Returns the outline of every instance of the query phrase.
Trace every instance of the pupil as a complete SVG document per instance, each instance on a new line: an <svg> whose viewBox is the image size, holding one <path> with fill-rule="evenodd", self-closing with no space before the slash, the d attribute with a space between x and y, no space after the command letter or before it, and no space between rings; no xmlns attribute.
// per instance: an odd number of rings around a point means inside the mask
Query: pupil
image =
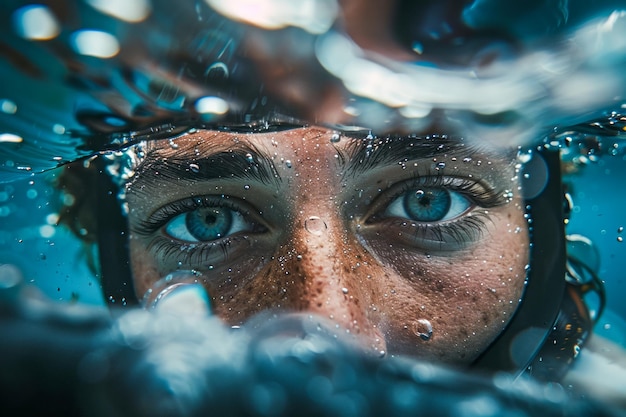
<svg viewBox="0 0 626 417"><path fill-rule="evenodd" d="M450 208L451 200L449 192L444 189L435 188L426 190L419 190L414 193L407 193L404 198L403 204L408 216L413 220L424 222L431 222L440 220L445 217Z"/></svg>
<svg viewBox="0 0 626 417"><path fill-rule="evenodd" d="M185 218L185 222L188 230L191 235L200 241L211 241L225 236L231 228L233 220L233 214L231 210L224 208L200 208L193 211L189 212Z"/></svg>
<svg viewBox="0 0 626 417"><path fill-rule="evenodd" d="M431 194L430 192L427 194L425 194L420 197L418 197L418 202L420 205L425 207L431 205Z"/></svg>

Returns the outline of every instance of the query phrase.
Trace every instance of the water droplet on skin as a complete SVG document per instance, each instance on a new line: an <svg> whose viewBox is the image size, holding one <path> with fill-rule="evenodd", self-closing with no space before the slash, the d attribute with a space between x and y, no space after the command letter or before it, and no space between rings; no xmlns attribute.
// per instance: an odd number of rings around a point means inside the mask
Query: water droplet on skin
<svg viewBox="0 0 626 417"><path fill-rule="evenodd" d="M310 233L318 236L323 234L326 231L327 227L326 223L322 219L317 216L312 216L305 220L305 229Z"/></svg>
<svg viewBox="0 0 626 417"><path fill-rule="evenodd" d="M193 164L189 164L189 168L192 172L197 173L199 173L200 169L200 168L197 164L191 163Z"/></svg>
<svg viewBox="0 0 626 417"><path fill-rule="evenodd" d="M431 324L429 320L424 319L420 319L416 321L414 333L425 341L429 341L431 338L433 333L433 329Z"/></svg>

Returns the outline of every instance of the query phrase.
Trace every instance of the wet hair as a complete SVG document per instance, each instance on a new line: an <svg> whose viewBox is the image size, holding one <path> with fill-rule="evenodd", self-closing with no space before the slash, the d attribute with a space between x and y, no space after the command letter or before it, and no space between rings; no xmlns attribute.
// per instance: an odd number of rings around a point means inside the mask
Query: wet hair
<svg viewBox="0 0 626 417"><path fill-rule="evenodd" d="M97 182L97 176L101 174L94 164L86 164L82 161L76 161L64 166L54 185L68 197L59 212L58 224L66 226L82 243L88 266L94 274L98 275L99 265L94 255L95 248L98 243L97 216L97 205L99 189L95 186Z"/></svg>

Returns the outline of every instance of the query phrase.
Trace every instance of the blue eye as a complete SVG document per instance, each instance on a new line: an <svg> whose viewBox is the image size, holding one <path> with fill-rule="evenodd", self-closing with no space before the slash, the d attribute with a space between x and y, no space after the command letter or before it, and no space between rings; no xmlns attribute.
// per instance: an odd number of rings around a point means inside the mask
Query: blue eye
<svg viewBox="0 0 626 417"><path fill-rule="evenodd" d="M439 187L424 187L414 190L410 190L406 192L392 201L384 212L385 216L390 217L406 218L418 222L430 222L445 221L453 219L461 215L473 206L471 201L458 192Z"/></svg>
<svg viewBox="0 0 626 417"><path fill-rule="evenodd" d="M196 209L179 215L170 220L165 227L165 232L171 237L180 241L193 242L208 242L217 240L242 231L252 231L255 225L249 221L239 212L225 207L215 206L213 207L201 207Z"/></svg>

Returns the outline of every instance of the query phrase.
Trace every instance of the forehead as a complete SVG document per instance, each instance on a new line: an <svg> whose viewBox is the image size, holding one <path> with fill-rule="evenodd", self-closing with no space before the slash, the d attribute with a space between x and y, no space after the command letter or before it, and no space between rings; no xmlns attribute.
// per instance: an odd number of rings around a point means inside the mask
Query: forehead
<svg viewBox="0 0 626 417"><path fill-rule="evenodd" d="M292 152L294 154L315 154L321 156L325 154L338 154L341 162L357 159L364 163L376 164L444 156L458 157L462 155L469 157L476 155L494 162L508 162L516 153L515 149L487 148L475 142L469 142L459 136L451 136L439 134L423 135L387 135L383 137L376 137L370 134L357 134L318 127L306 127L273 132L245 133L205 130L200 130L190 134L167 140L150 141L146 146L149 155L172 159L201 157L224 152L243 152L265 156L274 156L278 153Z"/></svg>

